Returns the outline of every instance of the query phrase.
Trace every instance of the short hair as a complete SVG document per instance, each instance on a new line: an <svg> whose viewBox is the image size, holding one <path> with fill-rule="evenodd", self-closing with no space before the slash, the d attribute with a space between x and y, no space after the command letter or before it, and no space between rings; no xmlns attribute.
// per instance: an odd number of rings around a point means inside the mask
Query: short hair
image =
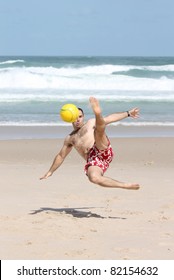
<svg viewBox="0 0 174 280"><path fill-rule="evenodd" d="M78 107L78 110L80 110L84 116L84 112L83 109Z"/></svg>

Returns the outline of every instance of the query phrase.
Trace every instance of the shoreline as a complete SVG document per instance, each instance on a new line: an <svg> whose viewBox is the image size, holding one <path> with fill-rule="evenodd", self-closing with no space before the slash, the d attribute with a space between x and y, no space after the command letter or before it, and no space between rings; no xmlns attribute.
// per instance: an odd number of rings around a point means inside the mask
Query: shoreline
<svg viewBox="0 0 174 280"><path fill-rule="evenodd" d="M34 139L60 139L66 137L72 130L71 124L70 126L0 126L0 140L5 140ZM112 138L116 137L120 138L124 137L128 138L150 137L174 137L174 127L172 126L116 126L112 126L112 125L107 127L107 135Z"/></svg>

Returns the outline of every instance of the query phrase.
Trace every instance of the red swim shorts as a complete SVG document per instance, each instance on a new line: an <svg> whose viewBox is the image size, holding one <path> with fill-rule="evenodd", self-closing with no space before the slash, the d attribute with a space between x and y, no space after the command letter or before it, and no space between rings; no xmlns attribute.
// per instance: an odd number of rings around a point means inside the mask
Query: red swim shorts
<svg viewBox="0 0 174 280"><path fill-rule="evenodd" d="M87 161L87 162L84 168L85 173L87 174L88 167L91 166L97 166L101 168L104 174L104 171L105 173L109 166L109 164L113 158L113 151L111 146L109 142L108 147L108 148L104 150L99 150L94 143L93 147L89 150Z"/></svg>

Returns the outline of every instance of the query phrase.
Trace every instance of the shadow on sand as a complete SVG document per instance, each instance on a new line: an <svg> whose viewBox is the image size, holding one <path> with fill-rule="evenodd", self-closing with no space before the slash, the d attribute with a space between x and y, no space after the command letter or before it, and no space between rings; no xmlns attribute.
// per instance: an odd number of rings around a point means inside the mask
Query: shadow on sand
<svg viewBox="0 0 174 280"><path fill-rule="evenodd" d="M70 215L76 218L92 218L109 219L121 219L125 220L127 218L121 217L103 216L100 215L92 212L90 211L84 211L82 210L96 209L96 207L89 207L71 208L54 208L44 207L37 210L31 210L33 211L29 214L31 215L40 214L38 213L45 212L45 213L52 212L56 212L58 213ZM101 207L99 208L103 208L105 207Z"/></svg>

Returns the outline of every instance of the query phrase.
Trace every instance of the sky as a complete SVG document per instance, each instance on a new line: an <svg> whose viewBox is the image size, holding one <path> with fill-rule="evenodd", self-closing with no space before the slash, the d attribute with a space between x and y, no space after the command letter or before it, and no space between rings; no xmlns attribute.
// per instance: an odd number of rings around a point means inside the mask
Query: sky
<svg viewBox="0 0 174 280"><path fill-rule="evenodd" d="M32 0L28 1L22 0L0 0L0 56L7 55L20 56L24 55L71 56L153 56L174 56L174 0Z"/></svg>

